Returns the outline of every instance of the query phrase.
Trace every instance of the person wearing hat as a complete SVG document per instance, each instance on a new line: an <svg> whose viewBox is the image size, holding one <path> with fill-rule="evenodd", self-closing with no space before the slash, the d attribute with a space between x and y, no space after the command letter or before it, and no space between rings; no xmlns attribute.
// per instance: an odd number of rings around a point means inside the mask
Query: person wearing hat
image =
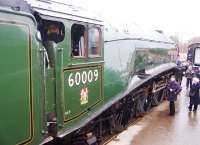
<svg viewBox="0 0 200 145"><path fill-rule="evenodd" d="M177 95L179 94L181 90L181 86L180 85L176 80L174 76L173 75L170 79L169 83L167 85L168 94L167 99L169 101L169 105L170 115L174 115L175 113L175 103L174 103L177 99Z"/></svg>
<svg viewBox="0 0 200 145"><path fill-rule="evenodd" d="M189 95L190 99L189 108L188 106L189 111L192 111L192 107L194 112L195 111L196 111L200 102L199 96L199 92L200 86L199 79L196 77L195 76L192 80L192 86L191 84Z"/></svg>

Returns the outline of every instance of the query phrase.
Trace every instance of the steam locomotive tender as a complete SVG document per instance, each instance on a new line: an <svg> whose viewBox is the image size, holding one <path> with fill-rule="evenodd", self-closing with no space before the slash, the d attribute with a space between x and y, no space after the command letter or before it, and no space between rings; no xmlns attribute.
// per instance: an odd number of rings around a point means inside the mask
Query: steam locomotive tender
<svg viewBox="0 0 200 145"><path fill-rule="evenodd" d="M81 8L53 1L39 0L13 0L8 1L0 0L0 64L1 68L0 73L0 113L1 117L0 122L0 144L5 145L20 145L29 144L33 145L44 144L69 144L67 145L93 144L101 142L103 136L120 131L127 127L128 122L138 116L143 114L153 106L158 105L166 95L165 86L170 76L176 74L176 66L173 62L175 59L176 51L175 44L169 39L162 34L154 31L144 31L133 23L129 26L121 25L111 25L103 22L101 18Z"/></svg>

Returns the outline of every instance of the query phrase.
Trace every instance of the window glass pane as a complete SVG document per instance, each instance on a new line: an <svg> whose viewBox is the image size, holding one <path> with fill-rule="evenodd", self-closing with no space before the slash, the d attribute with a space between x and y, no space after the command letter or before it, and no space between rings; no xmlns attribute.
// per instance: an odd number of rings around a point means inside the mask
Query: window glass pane
<svg viewBox="0 0 200 145"><path fill-rule="evenodd" d="M90 56L100 56L101 54L101 52L100 39L101 41L100 36L100 30L98 28L94 27L92 28L90 28L88 34L89 32L89 45L88 43L89 47L88 54Z"/></svg>
<svg viewBox="0 0 200 145"><path fill-rule="evenodd" d="M200 56L199 58L200 54L200 48L196 48L195 51L195 52L194 64L200 64Z"/></svg>
<svg viewBox="0 0 200 145"><path fill-rule="evenodd" d="M85 42L86 38L85 31L85 26L83 25L77 24L73 24L72 28L71 29L71 37L72 51L71 53L72 57L82 57L86 56L85 51L85 46L86 42L85 44L86 40Z"/></svg>

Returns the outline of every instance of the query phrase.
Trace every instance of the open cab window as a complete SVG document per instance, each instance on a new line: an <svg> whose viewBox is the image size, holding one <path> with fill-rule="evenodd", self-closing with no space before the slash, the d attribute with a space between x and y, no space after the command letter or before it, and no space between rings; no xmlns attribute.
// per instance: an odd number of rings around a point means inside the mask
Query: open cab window
<svg viewBox="0 0 200 145"><path fill-rule="evenodd" d="M102 48L101 43L102 40L101 29L95 26L79 24L73 24L71 28L71 56L74 58L85 58L89 57L93 58L96 57L100 57L101 55Z"/></svg>
<svg viewBox="0 0 200 145"><path fill-rule="evenodd" d="M40 40L42 44L44 49L45 49L45 60L44 58L45 63L45 67L47 68L51 68L55 66L55 60L53 56L54 56L54 52L53 48L56 46L53 44L57 43L57 44L62 42L64 40L65 34L65 27L63 23L58 21L54 21L42 18L37 15L36 14L36 19L38 23L38 33L41 35L37 37L40 39ZM40 37L42 38L39 38Z"/></svg>
<svg viewBox="0 0 200 145"><path fill-rule="evenodd" d="M73 24L71 30L71 43L72 51L71 53L72 57L86 57L85 46L86 48L86 29L84 25L78 24Z"/></svg>
<svg viewBox="0 0 200 145"><path fill-rule="evenodd" d="M55 21L46 20L40 19L39 21L38 30L40 31L43 43L47 41L54 41L56 43L62 42L65 36L65 28L63 23Z"/></svg>

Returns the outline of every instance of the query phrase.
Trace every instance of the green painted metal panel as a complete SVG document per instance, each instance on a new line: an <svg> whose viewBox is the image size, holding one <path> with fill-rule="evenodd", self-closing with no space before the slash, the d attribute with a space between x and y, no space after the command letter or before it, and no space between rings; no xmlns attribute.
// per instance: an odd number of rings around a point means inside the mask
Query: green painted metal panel
<svg viewBox="0 0 200 145"><path fill-rule="evenodd" d="M55 111L55 87L54 83L55 79L54 78L53 69L50 68L46 70L46 92L47 90L46 97L46 107L45 105L46 109L47 114L48 112L52 112Z"/></svg>
<svg viewBox="0 0 200 145"><path fill-rule="evenodd" d="M42 125L41 115L43 110L41 108L42 104L40 99L42 98L41 89L41 79L39 51L39 42L35 39L36 29L35 20L29 15L19 12L15 12L7 9L3 10L0 9L0 52L1 54L0 61L0 112L1 116L0 121L0 144L3 145L30 144L34 145L40 143L43 137L42 132Z"/></svg>
<svg viewBox="0 0 200 145"><path fill-rule="evenodd" d="M1 117L0 122L1 126L0 133L0 138L1 144L7 145L16 144L24 141L30 138L31 134L31 130L30 101L30 77L29 73L30 69L29 60L29 44L28 39L29 35L28 31L28 27L23 25L17 24L12 24L1 22L0 25L0 41L1 39L0 48L1 57L0 66L1 66L0 73L0 89L1 87L0 96L0 111Z"/></svg>
<svg viewBox="0 0 200 145"><path fill-rule="evenodd" d="M124 90L127 86L127 80L123 79L122 73L120 71L111 69L109 68L105 68L104 74L105 78L103 79L105 79L104 84L105 94L105 98L104 100L105 102L109 100L110 99L111 99L116 95Z"/></svg>
<svg viewBox="0 0 200 145"><path fill-rule="evenodd" d="M67 123L70 121L77 120L75 119L80 119L81 116L89 111L93 107L99 103L103 100L102 95L102 76L103 74L102 65L94 65L94 66L70 68L64 70L64 112L64 122Z"/></svg>

